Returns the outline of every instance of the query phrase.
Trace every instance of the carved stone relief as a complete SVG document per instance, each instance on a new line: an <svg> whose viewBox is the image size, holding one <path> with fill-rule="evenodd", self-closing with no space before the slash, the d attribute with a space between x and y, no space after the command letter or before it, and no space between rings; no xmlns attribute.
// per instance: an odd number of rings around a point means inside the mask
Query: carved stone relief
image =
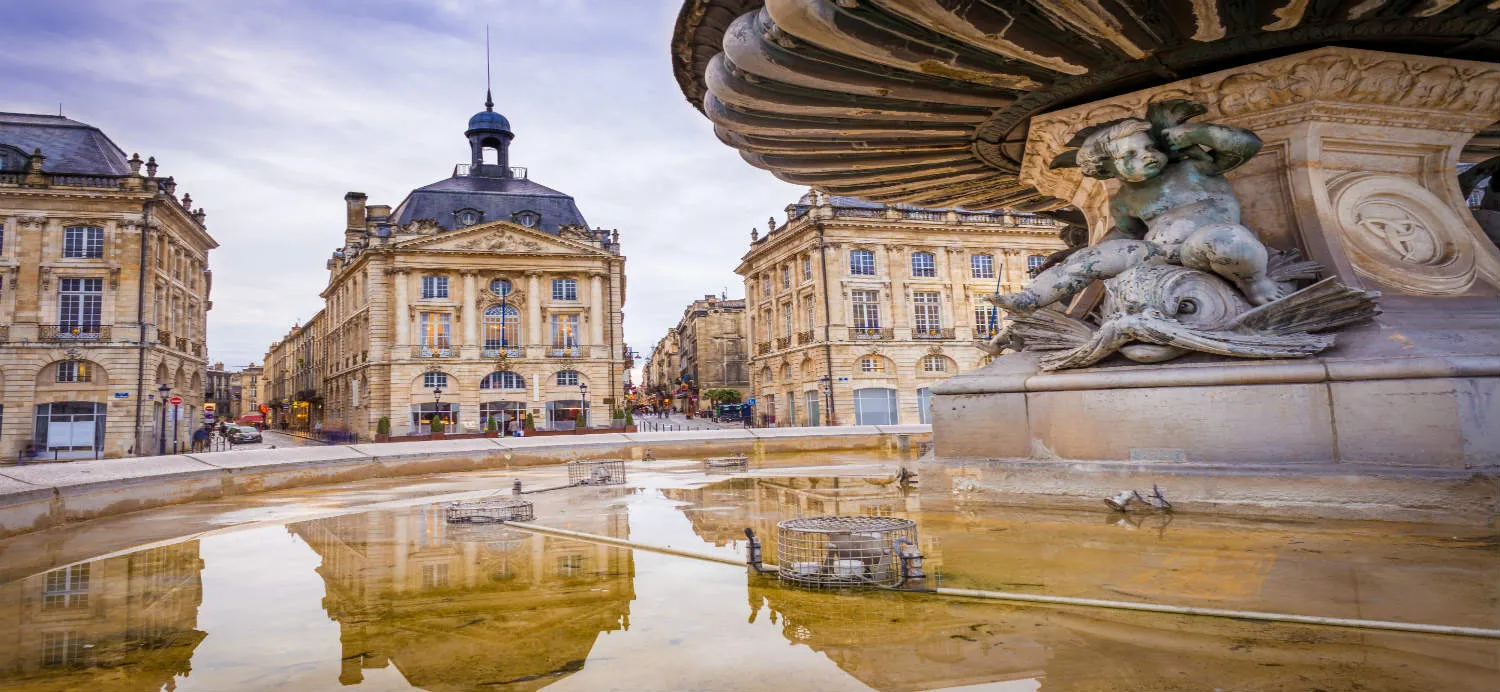
<svg viewBox="0 0 1500 692"><path fill-rule="evenodd" d="M1476 274L1474 247L1461 219L1434 194L1407 178L1386 174L1356 174L1341 176L1330 185L1329 196L1338 217L1338 228L1356 272L1382 284L1414 293L1439 295L1461 292L1473 285Z"/></svg>

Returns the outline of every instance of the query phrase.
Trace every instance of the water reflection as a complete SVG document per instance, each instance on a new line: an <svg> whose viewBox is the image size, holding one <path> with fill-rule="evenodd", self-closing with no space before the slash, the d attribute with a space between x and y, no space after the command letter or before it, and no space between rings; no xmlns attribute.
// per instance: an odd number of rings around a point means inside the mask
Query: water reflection
<svg viewBox="0 0 1500 692"><path fill-rule="evenodd" d="M9 622L0 631L0 686L16 689L39 690L98 689L133 690L173 689L174 677L189 673L192 654L205 635L195 627L203 593L200 575L204 566L196 540L112 558L74 565L0 586L0 612Z"/></svg>
<svg viewBox="0 0 1500 692"><path fill-rule="evenodd" d="M538 689L581 669L599 633L628 629L634 570L631 552L572 540L542 536L494 525L456 526L447 524L441 506L431 505L404 510L366 513L290 524L287 528L322 557L317 571L328 586L323 608L339 625L343 655L340 682L349 686L363 681L364 671L396 665L410 684L430 690L484 688L514 690ZM594 513L573 513L548 525L622 538L629 532L625 513L617 508L603 508Z"/></svg>

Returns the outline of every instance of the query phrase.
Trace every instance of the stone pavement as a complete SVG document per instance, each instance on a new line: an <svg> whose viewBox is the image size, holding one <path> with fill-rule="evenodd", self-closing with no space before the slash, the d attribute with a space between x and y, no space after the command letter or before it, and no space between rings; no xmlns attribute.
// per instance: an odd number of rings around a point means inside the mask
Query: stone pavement
<svg viewBox="0 0 1500 692"><path fill-rule="evenodd" d="M674 413L665 418L661 418L650 414L638 416L634 419L638 430L644 432L694 430L741 429L745 427L741 422L728 423L717 423L708 418L696 417L689 419L682 413Z"/></svg>

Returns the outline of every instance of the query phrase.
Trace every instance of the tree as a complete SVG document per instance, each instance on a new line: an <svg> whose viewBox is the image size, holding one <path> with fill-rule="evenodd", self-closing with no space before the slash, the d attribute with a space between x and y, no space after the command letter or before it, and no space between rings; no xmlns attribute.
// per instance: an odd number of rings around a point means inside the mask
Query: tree
<svg viewBox="0 0 1500 692"><path fill-rule="evenodd" d="M389 435L391 427L391 422L389 417L381 416L377 422L376 430L377 434Z"/></svg>
<svg viewBox="0 0 1500 692"><path fill-rule="evenodd" d="M443 434L445 431L445 423L442 417L435 416L431 418L430 431L433 434Z"/></svg>
<svg viewBox="0 0 1500 692"><path fill-rule="evenodd" d="M739 391L730 389L710 389L703 393L703 397L716 404L727 404L740 403L743 397Z"/></svg>

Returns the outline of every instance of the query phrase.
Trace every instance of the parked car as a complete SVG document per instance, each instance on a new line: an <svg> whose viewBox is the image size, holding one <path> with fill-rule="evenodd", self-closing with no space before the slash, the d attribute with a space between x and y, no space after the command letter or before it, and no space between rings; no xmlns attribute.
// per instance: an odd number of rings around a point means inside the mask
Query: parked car
<svg viewBox="0 0 1500 692"><path fill-rule="evenodd" d="M228 435L229 441L233 444L258 443L263 441L261 433L258 429L250 426L239 425L239 426L228 426Z"/></svg>

